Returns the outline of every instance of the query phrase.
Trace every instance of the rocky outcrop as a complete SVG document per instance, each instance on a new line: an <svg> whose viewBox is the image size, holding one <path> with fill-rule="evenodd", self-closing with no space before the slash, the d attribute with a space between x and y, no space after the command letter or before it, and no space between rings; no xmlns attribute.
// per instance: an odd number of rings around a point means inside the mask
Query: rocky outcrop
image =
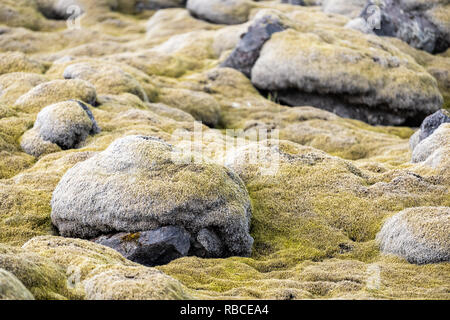
<svg viewBox="0 0 450 320"><path fill-rule="evenodd" d="M450 232L450 209L447 207L421 207L403 210L386 221L377 237L382 252L398 255L415 264L424 264L450 261L450 244L448 240Z"/></svg>
<svg viewBox="0 0 450 320"><path fill-rule="evenodd" d="M357 33L341 31L354 41L350 44L341 40L342 36L332 33L328 34L330 40L325 41L322 37L313 32L307 33L297 32L294 27L275 33L266 32L263 37L251 30L259 30L261 22L256 20L223 66L233 66L244 71L250 77L253 84L259 89L270 93L282 103L293 106L310 105L331 111L341 116L362 120L371 124L399 125L406 124L415 125L421 119L439 109L442 104L442 98L434 78L420 66L409 60L409 57L392 47L369 45L373 40L359 38ZM239 63L239 57L249 57L248 61ZM410 91L411 87L418 88L412 96ZM266 16L265 21L278 20ZM284 16L284 25L290 23ZM248 42L260 45L248 46ZM244 56L240 52L247 50ZM253 66L248 65L255 60ZM399 72L405 76L399 77ZM276 31L281 31L278 26ZM265 38L265 44L261 48Z"/></svg>
<svg viewBox="0 0 450 320"><path fill-rule="evenodd" d="M135 232L148 231L169 225L183 227L195 238L202 229L211 228L220 238L225 249L224 256L235 255L250 255L253 240L249 234L251 211L250 203L246 189L241 180L231 171L218 165L203 163L186 163L182 160L191 159L192 155L178 152L170 145L155 138L142 136L128 136L113 143L103 152L79 164L67 172L61 180L53 193L51 219L63 236L91 238L104 234L119 232Z"/></svg>
<svg viewBox="0 0 450 320"><path fill-rule="evenodd" d="M445 1L434 1L428 2L420 1L390 0L385 0L381 1L369 1L361 13L358 19L361 23L360 31L372 32L380 36L396 37L406 42L413 47L419 49L432 53L438 53L446 51L450 44L450 29L446 20L442 18L442 14L436 14L439 12L446 14L450 9L449 4Z"/></svg>

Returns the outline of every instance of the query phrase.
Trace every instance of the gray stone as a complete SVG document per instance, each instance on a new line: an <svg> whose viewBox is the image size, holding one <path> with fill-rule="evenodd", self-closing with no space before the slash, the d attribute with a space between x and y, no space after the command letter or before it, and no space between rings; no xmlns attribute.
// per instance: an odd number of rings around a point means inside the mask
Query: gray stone
<svg viewBox="0 0 450 320"><path fill-rule="evenodd" d="M203 162L192 162L192 154L179 151L163 141L153 137L137 136L128 136L115 141L105 150L83 162L80 162L66 172L53 192L51 218L61 235L69 237L94 238L101 235L122 232L138 232L152 230L169 225L183 227L194 237L202 228L210 228L214 230L224 246L224 256L235 255L250 255L253 240L249 233L251 206L249 196L241 179L228 168L215 164Z"/></svg>
<svg viewBox="0 0 450 320"><path fill-rule="evenodd" d="M438 53L446 51L450 44L448 35L440 29L428 18L426 13L433 5L433 3L427 4L417 1L393 0L383 0L382 2L378 1L370 1L361 13L361 17L366 20L378 14L379 25L374 26L373 31L376 35L383 36L396 37L406 42L413 47L432 53Z"/></svg>
<svg viewBox="0 0 450 320"><path fill-rule="evenodd" d="M205 228L200 230L196 237L196 241L194 243L195 251L195 255L202 257L214 258L215 257L221 257L224 250L223 245L220 239L215 232Z"/></svg>
<svg viewBox="0 0 450 320"><path fill-rule="evenodd" d="M248 30L241 39L236 47L227 59L222 63L222 67L229 67L240 71L248 77L251 78L251 70L256 61L259 57L261 49L267 40L269 40L273 33L279 32L285 29L279 20L270 16L265 16L259 19L258 19L252 23Z"/></svg>
<svg viewBox="0 0 450 320"><path fill-rule="evenodd" d="M239 24L247 21L251 10L253 6L252 2L247 0L188 0L186 7L192 15L206 21L219 24Z"/></svg>
<svg viewBox="0 0 450 320"><path fill-rule="evenodd" d="M385 253L394 254L404 258L411 263L420 264L434 263L450 261L450 208L446 207L419 207L406 209L393 216L386 221L376 238L380 245L381 251Z"/></svg>
<svg viewBox="0 0 450 320"><path fill-rule="evenodd" d="M105 235L92 240L95 242L112 248L121 253L126 258L132 261L148 266L153 266L166 264L170 261L187 255L190 247L190 234L184 228L176 226L168 226L159 228L154 230L135 233L119 233L111 235Z"/></svg>
<svg viewBox="0 0 450 320"><path fill-rule="evenodd" d="M49 19L60 20L65 20L72 16L74 18L81 15L85 12L84 11L80 2L76 0L36 0L36 2L38 9L45 17Z"/></svg>
<svg viewBox="0 0 450 320"><path fill-rule="evenodd" d="M155 10L167 8L184 7L186 3L186 0L140 0L136 1L136 7L137 11L148 10Z"/></svg>
<svg viewBox="0 0 450 320"><path fill-rule="evenodd" d="M304 6L306 5L304 0L282 0L281 2L283 3L295 5L299 5Z"/></svg>
<svg viewBox="0 0 450 320"><path fill-rule="evenodd" d="M84 141L89 135L93 135L99 133L100 129L97 124L91 111L85 104L79 101L71 100L50 105L41 110L37 116L33 129L39 136L42 140L50 142L57 145L63 150L75 148L80 143ZM32 151L28 145L28 141L25 137L22 141L24 150L36 156L36 152Z"/></svg>
<svg viewBox="0 0 450 320"><path fill-rule="evenodd" d="M439 126L430 136L423 140L418 143L415 147L412 154L412 158L411 162L414 163L425 162L425 164L429 165L435 168L444 165L448 162L450 149L450 124L444 123Z"/></svg>
<svg viewBox="0 0 450 320"><path fill-rule="evenodd" d="M444 109L442 109L424 119L420 128L419 142L423 140L432 134L441 124L446 123L450 123L450 112Z"/></svg>
<svg viewBox="0 0 450 320"><path fill-rule="evenodd" d="M148 101L147 95L138 80L129 73L124 71L123 69L115 65L111 65L104 63L97 63L82 62L69 65L64 71L63 75L65 79L80 79L88 81L94 85L99 94L115 94L130 93L136 95L144 102Z"/></svg>

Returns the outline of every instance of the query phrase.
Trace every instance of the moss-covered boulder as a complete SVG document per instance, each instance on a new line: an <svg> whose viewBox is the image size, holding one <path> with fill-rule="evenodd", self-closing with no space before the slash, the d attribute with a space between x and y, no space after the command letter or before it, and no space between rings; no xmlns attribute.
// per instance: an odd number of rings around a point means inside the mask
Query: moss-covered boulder
<svg viewBox="0 0 450 320"><path fill-rule="evenodd" d="M30 252L17 247L13 247L0 245L0 267L13 274L31 293L37 299L58 299L77 298L76 293L71 291L67 286L67 278L64 269L58 265L36 253Z"/></svg>
<svg viewBox="0 0 450 320"><path fill-rule="evenodd" d="M187 0L187 8L193 16L215 23L222 24L239 24L247 21L251 10L254 5L252 1L244 0Z"/></svg>
<svg viewBox="0 0 450 320"><path fill-rule="evenodd" d="M448 153L450 149L450 144L449 140L450 134L450 124L445 123L440 126L431 135L416 145L413 151L412 158L412 163L424 162L426 164L436 168L438 167L449 166L449 160Z"/></svg>
<svg viewBox="0 0 450 320"><path fill-rule="evenodd" d="M54 191L52 201L52 220L63 236L90 238L103 234L123 231L132 232L151 230L160 226L173 225L184 226L194 237L202 228L210 229L218 235L226 248L225 255L250 255L253 240L249 234L251 211L250 201L245 187L239 177L230 170L214 164L191 162L194 155L181 153L168 144L155 138L142 136L129 136L115 141L103 152L75 166L66 173Z"/></svg>
<svg viewBox="0 0 450 320"><path fill-rule="evenodd" d="M34 300L33 295L26 288L14 275L9 272L5 270L0 268L0 300Z"/></svg>
<svg viewBox="0 0 450 320"><path fill-rule="evenodd" d="M186 287L176 280L155 269L142 266L125 259L119 253L112 249L89 241L77 239L69 239L50 236L33 238L23 246L24 250L30 254L38 255L43 259L50 260L65 271L67 278L66 284L72 291L77 293L81 299L98 300L123 300L127 299L136 300L162 299L166 300L175 299L192 299L193 295Z"/></svg>
<svg viewBox="0 0 450 320"><path fill-rule="evenodd" d="M159 96L159 100L166 105L182 110L192 115L197 120L211 127L216 127L220 122L220 104L211 96L206 93L197 91L193 91L185 89L162 89Z"/></svg>
<svg viewBox="0 0 450 320"><path fill-rule="evenodd" d="M252 69L251 79L253 84L260 89L277 92L279 100L290 105L310 105L332 111L341 116L362 120L372 124L386 124L397 125L414 122L436 111L441 107L443 100L434 78L407 56L393 48L376 45L373 40L360 37L355 33L342 31L339 35L330 32L328 42L315 33L301 33L290 29L273 35L265 44L258 59ZM345 34L347 39L352 39L351 44L341 37ZM413 94L408 88L415 88ZM331 67L323 67L329 63Z"/></svg>
<svg viewBox="0 0 450 320"><path fill-rule="evenodd" d="M40 73L44 73L45 69L44 65L40 62L34 59L27 57L24 53L20 52L8 52L6 53L0 53L0 75L9 73L14 72L21 72Z"/></svg>
<svg viewBox="0 0 450 320"><path fill-rule="evenodd" d="M0 95L0 101L6 104L11 105L22 95L26 93L32 89L36 86L48 81L43 75L39 74L24 72L10 72L12 73L7 73L0 76L0 86L1 90Z"/></svg>
<svg viewBox="0 0 450 320"><path fill-rule="evenodd" d="M43 83L35 87L26 93L19 97L15 103L14 107L18 110L29 113L36 113L45 107L52 104L72 99L79 100L92 105L95 105L96 97L96 89L92 84L86 81L78 79L71 80L55 80Z"/></svg>
<svg viewBox="0 0 450 320"><path fill-rule="evenodd" d="M99 133L100 130L89 107L82 102L78 101L65 101L47 106L38 113L36 121L33 128L22 137L21 142L22 149L29 154L38 157L45 153L49 153L60 148L64 150L74 148L85 140L87 136Z"/></svg>
<svg viewBox="0 0 450 320"><path fill-rule="evenodd" d="M450 261L450 208L446 207L419 207L404 210L390 218L385 222L381 230L377 235L377 239L380 244L381 252L394 254L404 258L412 263L421 264L444 262Z"/></svg>
<svg viewBox="0 0 450 320"><path fill-rule="evenodd" d="M128 92L136 95L144 101L148 101L147 95L138 81L134 77L117 66L98 63L94 64L85 62L75 63L68 66L64 71L63 75L65 79L80 79L88 81L94 85L98 93L109 94L119 94Z"/></svg>

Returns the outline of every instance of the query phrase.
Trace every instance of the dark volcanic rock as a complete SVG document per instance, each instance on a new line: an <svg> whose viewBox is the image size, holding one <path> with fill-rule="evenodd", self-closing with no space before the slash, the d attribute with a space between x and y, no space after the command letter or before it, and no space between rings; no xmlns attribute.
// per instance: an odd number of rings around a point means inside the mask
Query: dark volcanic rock
<svg viewBox="0 0 450 320"><path fill-rule="evenodd" d="M380 36L385 36L396 37L406 42L410 45L418 49L424 50L431 53L437 53L446 51L450 45L448 34L446 34L428 19L426 12L432 4L426 4L410 6L408 2L401 0L385 0L380 5L375 7L374 1L370 1L362 12L361 17L366 21L375 15L379 16L380 21L379 25L373 28L373 32Z"/></svg>
<svg viewBox="0 0 450 320"><path fill-rule="evenodd" d="M165 264L173 260L187 255L190 247L190 234L184 228L176 226L167 226L154 230L135 233L118 233L113 235L103 236L97 238L92 241L112 248L119 252L125 257L130 260L148 266L152 266Z"/></svg>
<svg viewBox="0 0 450 320"><path fill-rule="evenodd" d="M305 4L304 0L282 0L282 3L285 3L295 5L300 5L304 6Z"/></svg>
<svg viewBox="0 0 450 320"><path fill-rule="evenodd" d="M213 258L221 257L224 252L224 248L220 239L215 232L205 228L199 231L195 239L193 239L192 244L191 254L202 257Z"/></svg>
<svg viewBox="0 0 450 320"><path fill-rule="evenodd" d="M424 121L423 121L420 129L419 142L423 140L432 134L441 124L446 123L450 123L450 113L446 110L442 109L424 119Z"/></svg>
<svg viewBox="0 0 450 320"><path fill-rule="evenodd" d="M282 25L280 21L269 16L265 16L257 20L251 25L246 33L245 33L235 49L222 65L222 67L228 67L236 69L244 73L247 77L251 77L251 69L258 58L260 54L261 49L266 41L270 39L271 35L277 32L283 31L285 29Z"/></svg>

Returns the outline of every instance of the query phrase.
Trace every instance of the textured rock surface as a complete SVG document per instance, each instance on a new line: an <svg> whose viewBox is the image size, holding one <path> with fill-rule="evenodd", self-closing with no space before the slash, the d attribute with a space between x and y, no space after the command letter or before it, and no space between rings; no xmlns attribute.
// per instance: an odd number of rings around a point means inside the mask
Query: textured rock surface
<svg viewBox="0 0 450 320"><path fill-rule="evenodd" d="M375 238L387 220L405 209L450 208L449 123L441 124L431 135L419 142L419 127L426 116L450 106L450 53L432 54L415 48L397 38L366 34L345 27L352 19L346 15L323 12L320 1L308 0L302 5L277 1L250 1L233 17L246 23L229 25L209 22L190 14L182 1L77 0L84 11L77 28L71 28L56 14L50 19L43 14L43 4L53 10L56 0L2 0L0 7L0 229L0 268L14 275L36 299L449 299L450 262L416 264L396 255L383 254ZM153 269L128 260L116 250L87 240L51 236L59 233L52 222L52 195L59 193L59 205L71 218L66 228L90 233L100 227L96 235L116 239L120 233L132 235L169 227L183 227L189 235L188 254ZM88 137L73 149L62 150L58 145L45 140L32 129L39 112L47 106L73 99L87 104L102 132ZM439 0L408 1L444 34L448 21L448 6ZM335 114L369 109L376 122L389 111L389 123L405 123L411 126L376 126ZM252 80L256 63L263 57L267 62L261 81L290 83L287 91L258 88ZM285 30L269 35L263 26L256 37L244 36L263 16L279 22ZM220 67L240 45L243 36L245 74L231 67ZM413 239L439 244L433 236L448 227L446 221L430 233L426 231L434 222L419 225ZM136 231L118 230L104 221L127 227L142 219L136 213L160 219ZM249 243L254 239L249 257L229 256L229 244ZM238 226L249 242L223 238L223 226ZM113 154L108 147L131 136L155 137L150 142L135 140L120 145ZM26 138L39 148L40 157L30 156L21 147ZM429 108L430 103L441 94L444 104ZM180 163L181 155L191 155L193 162ZM209 213L209 222L190 208ZM420 221L436 221L427 212ZM294 91L297 99L285 106ZM60 182L74 193L65 193ZM411 152L409 141L418 146ZM75 79L64 79L65 71ZM72 175L75 187L66 180ZM227 211L237 215L214 214ZM157 3L157 10L146 10Z"/></svg>
<svg viewBox="0 0 450 320"><path fill-rule="evenodd" d="M450 124L442 124L433 134L416 145L413 151L412 158L413 163L421 162L425 161L435 168L442 165L449 164L448 152L450 148L450 142L449 138L450 128Z"/></svg>
<svg viewBox="0 0 450 320"><path fill-rule="evenodd" d="M256 61L259 57L261 49L267 40L269 40L272 34L284 30L284 28L278 20L269 16L265 16L253 22L248 29L248 30L243 36L236 47L227 59L222 65L224 67L229 67L240 71L248 77L251 77L251 70Z"/></svg>
<svg viewBox="0 0 450 320"><path fill-rule="evenodd" d="M386 221L377 237L381 248L382 252L398 255L412 263L421 264L450 261L450 208L446 207L422 207L418 208L407 209L395 215Z"/></svg>
<svg viewBox="0 0 450 320"><path fill-rule="evenodd" d="M421 141L426 138L430 136L441 124L450 122L450 113L446 110L440 110L427 117L422 123L420 129L420 133L419 140Z"/></svg>
<svg viewBox="0 0 450 320"><path fill-rule="evenodd" d="M416 48L432 53L443 52L447 50L450 44L450 30L448 21L443 21L438 18L434 18L436 11L440 11L443 15L448 14L450 5L447 1L430 1L429 3L419 0L386 0L382 1L370 1L361 13L361 17L370 24L369 19L377 19L370 29L377 35L395 37L401 39Z"/></svg>
<svg viewBox="0 0 450 320"><path fill-rule="evenodd" d="M187 8L190 12L190 13L199 18L213 23L224 24L237 24L246 22L253 6L252 2L247 0L187 0Z"/></svg>
<svg viewBox="0 0 450 320"><path fill-rule="evenodd" d="M229 255L249 255L253 241L249 234L251 211L249 198L242 181L232 171L214 164L195 164L187 165L182 161L183 157L191 157L176 151L168 144L152 137L130 136L116 141L103 152L76 166L67 172L54 191L52 201L52 220L62 235L89 238L104 233L119 231L134 232L150 230L160 226L177 225L185 227L190 233L195 234L205 227L213 227L217 229Z"/></svg>
<svg viewBox="0 0 450 320"><path fill-rule="evenodd" d="M107 247L83 240L47 236L34 238L27 242L21 250L17 250L21 255L32 256L42 266L54 266L61 270L64 279L62 283L66 289L65 298L72 298L95 300L115 299L120 300L128 299L135 300L163 299L167 300L176 299L192 299L193 297L187 289L176 280L153 268L144 267L125 259L117 252ZM29 282L36 281L40 273L28 274ZM18 266L26 265L25 261L17 259ZM47 279L51 283L55 279ZM42 274L48 275L48 272Z"/></svg>
<svg viewBox="0 0 450 320"><path fill-rule="evenodd" d="M344 15L350 17L355 17L359 16L362 10L367 4L367 0L322 0L322 10L327 13L339 14Z"/></svg>
<svg viewBox="0 0 450 320"><path fill-rule="evenodd" d="M71 99L80 100L92 105L95 105L96 97L96 90L94 86L88 82L83 80L76 79L74 80L54 80L40 84L18 98L15 104L18 109L25 112L38 112L46 106L55 103Z"/></svg>
<svg viewBox="0 0 450 320"><path fill-rule="evenodd" d="M3 269L0 269L0 300L34 300L33 296L15 276L9 272Z"/></svg>
<svg viewBox="0 0 450 320"><path fill-rule="evenodd" d="M43 154L59 148L64 150L74 148L85 140L87 136L99 133L100 130L89 107L79 101L67 101L50 105L41 110L38 114L33 128L22 137L21 142L22 149L29 154L38 157Z"/></svg>
<svg viewBox="0 0 450 320"><path fill-rule="evenodd" d="M442 103L442 98L437 88L434 78L423 72L419 66L397 58L398 54L390 49L368 50L366 57L353 49L357 44L355 40L351 45L338 41L339 45L331 45L312 33L302 34L290 29L282 32L274 34L264 47L252 70L252 82L257 88L278 92L279 100L290 105L311 105L332 111L341 116L359 119L374 124L401 124L413 122L438 109ZM409 86L421 88L412 95L410 91L405 91L405 80ZM399 72L403 72L406 78L399 77ZM323 54L323 51L328 52L329 56ZM327 69L324 64L330 64ZM418 105L417 101L423 102Z"/></svg>
<svg viewBox="0 0 450 320"><path fill-rule="evenodd" d="M93 240L95 242L112 248L119 252L128 259L144 265L151 266L166 264L170 261L187 255L190 247L190 234L182 227L167 226L150 231L144 231L136 233L119 233L109 236L102 236Z"/></svg>

